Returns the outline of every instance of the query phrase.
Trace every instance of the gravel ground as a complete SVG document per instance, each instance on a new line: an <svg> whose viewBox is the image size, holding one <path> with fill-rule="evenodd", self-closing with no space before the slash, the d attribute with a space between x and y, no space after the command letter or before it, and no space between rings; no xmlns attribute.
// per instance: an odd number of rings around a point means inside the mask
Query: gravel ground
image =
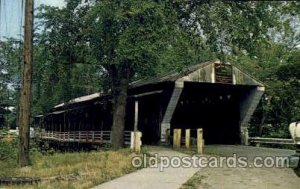
<svg viewBox="0 0 300 189"><path fill-rule="evenodd" d="M253 160L255 156L265 157L288 156L296 153L291 150L278 149L258 147L242 146L220 145L209 145L205 147L205 153L211 156L222 156L229 157L234 154L238 157L243 156L248 157L249 166L245 168L232 168L225 166L222 168L201 168L182 188L214 189L283 189L300 189L300 177L296 175L296 171L290 168L265 168L267 167L259 168L253 168Z"/></svg>

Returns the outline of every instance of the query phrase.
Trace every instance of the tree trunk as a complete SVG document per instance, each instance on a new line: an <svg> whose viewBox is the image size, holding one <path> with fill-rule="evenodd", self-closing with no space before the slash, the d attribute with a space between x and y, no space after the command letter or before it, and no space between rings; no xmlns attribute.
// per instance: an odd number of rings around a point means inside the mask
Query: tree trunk
<svg viewBox="0 0 300 189"><path fill-rule="evenodd" d="M25 13L25 28L24 51L24 60L23 65L22 84L20 93L19 118L19 165L22 167L29 165L29 138L30 110L31 95L32 73L32 54L33 24L33 0L26 0Z"/></svg>
<svg viewBox="0 0 300 189"><path fill-rule="evenodd" d="M112 106L113 114L113 120L111 136L111 143L113 148L116 149L122 148L124 143L124 138L125 118L126 113L127 95L127 91L129 80L129 74L128 69L124 68L126 69L119 75L122 77L118 77L119 74L114 74L112 75L113 79L112 85L113 85L112 89L113 99L113 108Z"/></svg>

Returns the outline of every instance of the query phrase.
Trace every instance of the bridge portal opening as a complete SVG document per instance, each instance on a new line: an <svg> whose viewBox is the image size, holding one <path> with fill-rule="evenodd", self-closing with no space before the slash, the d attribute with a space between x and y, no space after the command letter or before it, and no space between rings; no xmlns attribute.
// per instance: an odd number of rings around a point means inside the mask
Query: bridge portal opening
<svg viewBox="0 0 300 189"><path fill-rule="evenodd" d="M171 123L171 129L177 128L186 129L190 128L191 129L203 128L205 144L240 144L241 140L240 135L240 103L252 88L254 87L250 86L234 85L213 83L205 83L185 82L183 91L176 108ZM196 132L191 132L192 137L196 137Z"/></svg>

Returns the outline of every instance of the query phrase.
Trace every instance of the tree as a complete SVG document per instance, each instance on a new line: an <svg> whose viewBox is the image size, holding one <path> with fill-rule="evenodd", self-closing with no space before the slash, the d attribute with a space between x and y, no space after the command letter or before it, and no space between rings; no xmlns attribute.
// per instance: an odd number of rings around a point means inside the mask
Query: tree
<svg viewBox="0 0 300 189"><path fill-rule="evenodd" d="M284 64L295 65L295 63L290 64L289 57L293 56L292 52L299 43L299 30L295 26L295 20L299 22L299 2L240 2L200 1L176 1L175 8L179 11L182 22L182 27L188 32L194 34L196 38L200 38L200 44L206 46L210 51L215 52L220 59L224 61L230 61L236 63L267 84L267 88L264 105L260 108L262 116L255 115L256 122L255 125L259 127L259 135L262 134L262 126L270 123L277 132L277 137L280 135L284 137L287 136L288 131L286 127L293 116L295 109L299 109L295 99L299 98L295 95L296 83L291 84L289 81L278 78L278 71L283 69ZM268 131L265 136L276 132Z"/></svg>
<svg viewBox="0 0 300 189"><path fill-rule="evenodd" d="M168 20L170 16L165 14L165 3L157 1L128 0L126 1L111 1L106 0L96 2L91 11L90 17L91 23L91 44L97 57L98 61L106 72L108 76L113 101L112 147L119 148L123 146L123 141L124 123L128 84L132 79L140 77L147 69L148 74L156 67L159 62L160 54L167 46L169 41L174 33L176 26ZM169 12L172 16L175 13Z"/></svg>
<svg viewBox="0 0 300 189"><path fill-rule="evenodd" d="M81 5L79 0L69 0L65 7L61 8L42 5L39 9L38 17L40 20L38 25L41 32L35 34L35 56L34 54L35 63L33 69L35 70L34 74L35 78L33 85L33 101L34 107L33 111L35 114L48 111L57 103L65 102L76 97L97 92L101 89L101 70L97 64L96 60L93 55L86 39L87 25L84 18L85 18L89 7ZM52 98L49 99L48 94L50 90L53 94Z"/></svg>
<svg viewBox="0 0 300 189"><path fill-rule="evenodd" d="M41 79L34 81L34 106L35 112L44 111L50 108L54 103L62 102L86 93L86 90L80 90L85 84L82 78L85 74L95 79L90 82L95 90L103 89L107 92L111 91L114 97L114 131L121 127L115 125L124 125L124 111L128 83L132 80L148 77L176 69L181 69L184 65L193 64L200 61L209 59L210 53L205 52L201 53L197 45L193 44L193 40L189 35L185 35L178 25L176 12L166 2L142 2L128 1L120 2L98 1L93 4L82 4L77 0L69 0L65 8L60 8L45 6L40 7L40 25L44 27L41 34L37 34L37 40L35 54L35 77ZM54 95L49 101L44 99L43 91L53 91ZM124 110L118 111L119 103ZM123 144L119 138L119 145ZM122 99L116 98L122 96Z"/></svg>
<svg viewBox="0 0 300 189"><path fill-rule="evenodd" d="M276 80L275 75L277 69L290 57L287 52L297 44L299 35L288 25L290 18L297 17L299 3L291 2L253 2L187 1L180 0L170 1L112 0L95 0L82 4L80 0L69 0L64 8L58 8L46 6L41 7L40 22L44 27L41 33L37 34L36 53L35 76L41 79L34 82L34 108L36 112L47 110L55 104L88 93L104 90L111 93L113 97L113 146L117 148L122 146L127 90L128 83L133 80L159 75L171 70L179 70L188 65L197 63L217 57L237 63L263 81ZM46 99L48 90L56 94L50 100ZM281 36L285 44L278 43L276 36ZM275 82L270 82L272 89L275 93ZM91 85L94 90L88 90L85 85ZM269 114L264 121L269 122ZM80 79L89 76L89 79ZM292 43L288 41L293 37Z"/></svg>
<svg viewBox="0 0 300 189"><path fill-rule="evenodd" d="M21 44L17 39L10 38L0 42L0 107L4 108L13 107L16 109L18 99L18 95L17 95L20 82L20 64L22 57L22 52ZM4 116L5 126L16 128L16 117L14 112L5 111L6 115Z"/></svg>
<svg viewBox="0 0 300 189"><path fill-rule="evenodd" d="M225 60L228 56L235 55L242 52L253 57L255 54L259 53L262 47L268 47L269 43L272 39L269 33L269 29L281 29L279 25L280 15L276 12L281 10L284 3L250 2L244 3L240 2L198 1L148 1L144 2L136 1L97 1L92 11L94 20L90 25L94 25L91 30L91 43L98 58L99 63L103 66L110 78L110 84L113 96L113 118L112 135L114 147L120 147L122 143L122 133L124 126L127 86L130 80L143 73L143 69L147 69L147 72L151 72L151 68L157 68L170 59L170 55L167 59L162 57L171 53L173 57L182 53L174 48L176 44L186 44L189 50L194 48L195 54L209 51L216 54L220 59ZM171 67L181 66L185 63L171 65ZM194 60L197 55L193 57L189 57L189 60ZM177 39L183 39L178 43Z"/></svg>
<svg viewBox="0 0 300 189"><path fill-rule="evenodd" d="M271 38L269 31L271 28L277 29L281 28L279 22L282 11L283 2L263 2L253 1L245 2L223 1L182 1L178 0L173 3L174 7L179 13L179 18L181 21L181 25L185 31L196 37L201 39L199 44L207 48L212 52L216 52L221 59L225 59L227 55L234 55L240 51L244 51L253 56L254 55L259 52L260 47L268 44Z"/></svg>

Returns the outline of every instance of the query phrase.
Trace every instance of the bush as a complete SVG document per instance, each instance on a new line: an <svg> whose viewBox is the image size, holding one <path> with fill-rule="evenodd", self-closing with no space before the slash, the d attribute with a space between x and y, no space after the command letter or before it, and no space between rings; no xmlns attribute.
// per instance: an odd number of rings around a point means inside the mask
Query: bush
<svg viewBox="0 0 300 189"><path fill-rule="evenodd" d="M17 162L18 152L18 137L9 135L8 134L6 135L2 135L2 137L0 139L0 161L6 162L10 161ZM30 151L30 155L31 159L35 159L40 157L41 155L40 149L36 141L37 140L31 139L30 142L30 148L29 146Z"/></svg>
<svg viewBox="0 0 300 189"><path fill-rule="evenodd" d="M8 138L8 139L5 138L0 140L0 160L16 160L17 156L17 146L18 144L17 139L13 138L13 139Z"/></svg>

